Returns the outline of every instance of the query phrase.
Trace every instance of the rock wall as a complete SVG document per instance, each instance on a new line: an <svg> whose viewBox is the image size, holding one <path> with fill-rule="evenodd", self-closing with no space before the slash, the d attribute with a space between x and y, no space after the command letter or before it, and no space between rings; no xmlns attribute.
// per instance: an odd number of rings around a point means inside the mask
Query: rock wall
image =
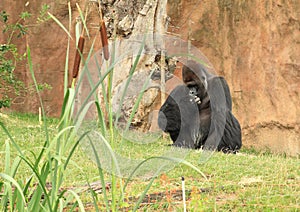
<svg viewBox="0 0 300 212"><path fill-rule="evenodd" d="M13 39L13 43L17 44L19 52L22 54L26 52L27 44L30 46L34 72L38 83L48 83L53 89L43 91L42 94L46 115L59 116L61 109L63 97L63 84L67 45L67 36L59 26L52 20L40 24L36 23L36 19L38 16L43 4L48 4L50 7L50 12L53 14L68 28L68 7L66 1L52 1L48 0L40 1L36 0L30 1L11 1L5 0L0 2L0 10L5 10L9 15L9 22L14 23L18 20L21 12L26 11L30 12L33 15L22 24L28 28L28 33L22 37ZM28 112L37 113L40 105L36 93L24 93L20 96L15 98L12 103L12 109L21 112ZM18 77L28 86L32 84L31 76L25 59L22 63L18 65L15 72ZM74 45L74 40L71 40L71 47L69 63L73 64L73 57L75 52ZM72 10L76 12L75 1L72 1ZM1 35L0 40L2 42L6 40ZM74 27L75 20L74 19L73 25Z"/></svg>
<svg viewBox="0 0 300 212"><path fill-rule="evenodd" d="M284 151L294 155L300 154L300 100L299 96L300 86L300 1L292 1L271 0L263 1L256 0L250 1L228 0L177 0L168 2L168 14L171 18L169 32L180 35L185 38L189 37L193 45L197 46L208 58L218 73L226 78L230 86L234 105L233 109L243 128L243 141L246 146L267 147L275 151Z"/></svg>

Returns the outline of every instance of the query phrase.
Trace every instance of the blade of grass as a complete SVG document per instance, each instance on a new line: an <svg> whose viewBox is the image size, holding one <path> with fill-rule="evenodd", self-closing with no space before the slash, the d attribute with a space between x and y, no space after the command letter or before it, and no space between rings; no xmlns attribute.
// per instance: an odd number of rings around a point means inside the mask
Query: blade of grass
<svg viewBox="0 0 300 212"><path fill-rule="evenodd" d="M23 189L24 196L25 194L26 196L29 189L31 182L33 178L33 175L31 175L27 180Z"/></svg>
<svg viewBox="0 0 300 212"><path fill-rule="evenodd" d="M133 76L134 72L135 71L141 56L142 50L144 49L145 43L145 39L146 37L144 36L142 44L139 49L138 54L136 56L134 63L129 72L129 76L126 82L125 87L120 100L118 111L117 110L116 123L117 123L120 116L120 113L124 99L128 89L129 84Z"/></svg>
<svg viewBox="0 0 300 212"><path fill-rule="evenodd" d="M59 138L66 133L66 131L72 130L74 127L75 126L70 126L68 127L67 127L59 131L55 137L54 137L50 143L49 147L48 147L45 152L46 156L48 154L50 154L50 152L55 144L57 144L58 141L59 143Z"/></svg>
<svg viewBox="0 0 300 212"><path fill-rule="evenodd" d="M125 132L126 133L129 129L130 126L133 118L138 108L140 102L147 87L152 75L155 70L152 70L146 80L137 98L137 100L136 100L131 113L126 125Z"/></svg>
<svg viewBox="0 0 300 212"><path fill-rule="evenodd" d="M62 28L68 36L69 38L73 39L70 33L69 32L59 20L53 15L49 12L48 11L48 15Z"/></svg>
<svg viewBox="0 0 300 212"><path fill-rule="evenodd" d="M83 15L83 13L79 5L78 4L77 2L76 5L78 11L83 24L87 35L88 37L89 38L90 38L89 33L89 31L86 24L86 19Z"/></svg>
<svg viewBox="0 0 300 212"><path fill-rule="evenodd" d="M16 157L14 160L14 161L11 167L10 171L9 175L10 173L10 176L15 177L16 174L21 163L21 161L20 157Z"/></svg>
<svg viewBox="0 0 300 212"><path fill-rule="evenodd" d="M65 96L68 89L69 80L68 77L69 60L69 56L70 46L71 37L68 36L67 46L65 62L64 79L64 96ZM72 15L71 4L72 3L68 2L68 7L69 21L68 32L70 32L72 27Z"/></svg>
<svg viewBox="0 0 300 212"><path fill-rule="evenodd" d="M74 105L75 93L73 88L69 88L64 99L64 101L62 107L61 118L59 124L57 125L61 127L68 126L70 123L70 117L73 111ZM61 124L64 123L64 125Z"/></svg>
<svg viewBox="0 0 300 212"><path fill-rule="evenodd" d="M66 169L68 164L69 164L69 162L77 147L82 139L89 133L90 133L90 131L86 131L88 132L83 133L73 146L73 147L70 152L64 164L64 169Z"/></svg>
<svg viewBox="0 0 300 212"><path fill-rule="evenodd" d="M14 193L16 194L16 201L13 202L16 202L16 210L21 212L25 211L25 205L23 201L22 200L22 195L26 196L22 193L18 192L13 191L15 192ZM21 184L20 180L19 183L20 184ZM22 185L21 185L22 187L24 186Z"/></svg>
<svg viewBox="0 0 300 212"><path fill-rule="evenodd" d="M106 136L106 126L105 121L102 110L101 109L99 102L96 101L95 103L97 110L97 111L99 122L101 133L102 133L105 138Z"/></svg>
<svg viewBox="0 0 300 212"><path fill-rule="evenodd" d="M35 166L34 166L30 163L29 162L26 158L21 157L23 161L27 164L34 173L39 182L37 190L39 188L43 191L46 202L48 205L49 211L52 211L51 203L45 184L45 182L49 173L50 173L49 164L50 163L45 163L42 169L41 174L39 174L39 173ZM40 199L38 198L32 200L36 200L35 203L32 208L35 209L37 208L37 204L39 204L39 201L36 199Z"/></svg>
<svg viewBox="0 0 300 212"><path fill-rule="evenodd" d="M60 130L56 136L51 142L48 149L47 150L45 153L47 156L48 152L47 151L49 151L53 148L50 148L56 144L56 151L54 156L52 156L54 160L53 159L54 164L53 177L51 177L52 184L51 197L51 198L54 202L56 198L63 180L64 173L61 167L61 164L63 164L62 158L65 151L65 147L64 149L65 143L65 139L60 139L62 135L64 135L68 132L66 131L70 131L75 127L73 126L69 126L65 128L61 130Z"/></svg>
<svg viewBox="0 0 300 212"><path fill-rule="evenodd" d="M98 88L99 86L110 72L113 70L113 67L110 67L104 75L100 79L95 85L95 86L86 97L82 104L82 106L83 107L79 108L79 110L75 118L74 119L76 123L79 115L82 111L84 107L87 103L91 96L95 94L94 93ZM78 85L77 88L79 87Z"/></svg>
<svg viewBox="0 0 300 212"><path fill-rule="evenodd" d="M98 201L97 194L92 188L87 177L86 176L86 181L89 188L90 193L91 191L92 200L93 198L93 203L95 208L94 208L96 212L99 212L99 208L97 203Z"/></svg>
<svg viewBox="0 0 300 212"><path fill-rule="evenodd" d="M38 97L42 111L43 123L44 127L44 131L46 135L46 140L44 145L45 145L44 147L50 146L49 145L49 135L46 118L44 107L43 105L41 96L39 91L38 84L37 82L34 74L32 61L30 48L27 44L27 59L29 70L31 74L32 79L34 83L35 87ZM37 167L40 162L42 156L44 152L44 148L43 147L39 155L37 161L36 159L35 167Z"/></svg>
<svg viewBox="0 0 300 212"><path fill-rule="evenodd" d="M106 136L106 126L102 110L101 110L99 102L100 102L98 97L97 92L93 92L94 97L98 115L101 131L104 136ZM92 44L92 45L92 46L88 54L87 59L84 63L84 69L87 77L90 84L91 89L93 89L95 87L94 83L92 79L94 77L92 77L87 65L91 57L93 48L95 42L95 38ZM106 108L108 108L108 105L106 95L105 97L106 93L105 90L102 90L104 92L103 94L105 99ZM97 60L95 56L94 58L98 69L100 68ZM104 83L101 83L102 87L102 89L104 89ZM98 71L100 77L101 79L101 73L102 72Z"/></svg>
<svg viewBox="0 0 300 212"><path fill-rule="evenodd" d="M112 148L110 144L103 135L96 131L94 131L99 137L101 140L105 145L112 158L112 162L114 165L114 166L116 169L115 175L117 175L121 176L120 167L117 159L115 155L115 153Z"/></svg>
<svg viewBox="0 0 300 212"><path fill-rule="evenodd" d="M67 190L63 190L63 192L62 190L56 199L56 201L53 208L53 211L56 211L54 212L58 211L58 207L60 202L61 204L60 200L63 199L64 194L68 191Z"/></svg>
<svg viewBox="0 0 300 212"><path fill-rule="evenodd" d="M82 59L84 63L84 69L86 70L85 72L88 80L90 84L91 89L92 88L94 87L94 83L90 72L88 68L88 65L87 65L90 60L91 56L93 52L94 42L95 44L95 38L92 43L91 47L86 60L85 61L83 57ZM97 92L94 92L94 96L96 101L99 101L98 97Z"/></svg>
<svg viewBox="0 0 300 212"><path fill-rule="evenodd" d="M9 142L7 139L5 142L5 167L4 171L6 174L10 174L11 170L10 172L10 147Z"/></svg>
<svg viewBox="0 0 300 212"><path fill-rule="evenodd" d="M76 200L77 204L78 202L79 209L83 212L85 211L84 206L78 194L72 190L68 190L67 192L71 194Z"/></svg>
<svg viewBox="0 0 300 212"><path fill-rule="evenodd" d="M0 177L9 182L13 184L16 188L20 194L20 196L25 206L26 202L25 198L23 194L23 190L22 189L17 181L7 174L3 173L0 173ZM26 209L26 206L25 207Z"/></svg>
<svg viewBox="0 0 300 212"><path fill-rule="evenodd" d="M64 95L64 97L61 111L60 120L61 120L58 124L58 126L60 126L64 120L66 115L65 110L66 112L66 106L69 100L70 93L69 89L67 89Z"/></svg>
<svg viewBox="0 0 300 212"><path fill-rule="evenodd" d="M8 207L12 209L10 210L13 211L14 206L13 208L14 202L12 200L12 187L11 183L6 181L5 183L4 181L4 195L3 202L2 204L4 209L5 207L6 211Z"/></svg>
<svg viewBox="0 0 300 212"><path fill-rule="evenodd" d="M25 156L24 155L20 148L11 135L7 129L1 121L0 120L0 125L3 130L5 133L9 138L13 145L21 156Z"/></svg>
<svg viewBox="0 0 300 212"><path fill-rule="evenodd" d="M82 106L82 110L80 114L78 114L78 117L75 123L75 131L78 132L79 128L82 123L84 119L86 114L88 111L90 107L94 102L95 101L91 101L85 105L84 106L83 108Z"/></svg>
<svg viewBox="0 0 300 212"><path fill-rule="evenodd" d="M102 90L102 95L104 100L105 106L106 111L108 111L108 104L107 95L105 87L105 84L103 83L101 83L101 88L102 88L101 92ZM95 55L94 58L96 65L99 77L100 78L102 78L101 69L101 68Z"/></svg>
<svg viewBox="0 0 300 212"><path fill-rule="evenodd" d="M144 190L143 192L140 196L136 203L134 209L133 207L133 211L137 211L144 198L149 190L153 183L156 178L156 174L158 174L163 167L163 165L156 173L152 178L145 189Z"/></svg>
<svg viewBox="0 0 300 212"><path fill-rule="evenodd" d="M109 208L108 198L106 192L106 188L105 190L106 185L105 184L103 171L101 165L100 158L99 160L98 152L97 152L95 147L92 141L92 140L89 139L89 142L93 150L94 155L96 159L96 163L98 168L98 171L101 183L103 190L102 188L103 192L104 200L106 207L106 211L108 212L110 211Z"/></svg>

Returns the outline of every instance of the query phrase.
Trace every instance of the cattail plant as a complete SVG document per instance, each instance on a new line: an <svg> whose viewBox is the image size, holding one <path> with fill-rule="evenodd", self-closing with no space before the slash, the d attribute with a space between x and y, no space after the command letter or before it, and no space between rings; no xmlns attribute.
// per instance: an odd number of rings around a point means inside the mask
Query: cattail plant
<svg viewBox="0 0 300 212"><path fill-rule="evenodd" d="M81 59L81 58L83 51L85 39L82 35L79 38L77 48L77 49L74 62L73 69L73 79L76 79L78 75Z"/></svg>
<svg viewBox="0 0 300 212"><path fill-rule="evenodd" d="M78 37L78 39L76 39L77 44L77 48L75 57L74 61L73 70L73 79L76 79L78 75L80 66L81 58L83 54L83 50L85 41L85 39L83 35L82 24L80 19L77 19L76 28L76 38Z"/></svg>
<svg viewBox="0 0 300 212"><path fill-rule="evenodd" d="M98 0L98 10L100 21L100 34L102 46L104 58L107 62L109 60L109 56L108 41L107 32L105 23L103 19L103 15L102 11L101 4L100 0Z"/></svg>
<svg viewBox="0 0 300 212"><path fill-rule="evenodd" d="M110 59L109 58L108 42L108 41L106 28L104 20L101 20L100 23L100 32L102 45L104 58L106 60Z"/></svg>

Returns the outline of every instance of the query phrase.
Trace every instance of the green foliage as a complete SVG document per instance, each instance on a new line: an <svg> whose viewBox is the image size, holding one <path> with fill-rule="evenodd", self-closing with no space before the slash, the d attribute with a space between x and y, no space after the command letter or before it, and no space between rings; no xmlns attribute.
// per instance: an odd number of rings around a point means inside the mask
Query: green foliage
<svg viewBox="0 0 300 212"><path fill-rule="evenodd" d="M42 23L47 21L51 18L48 13L48 12L50 8L50 6L46 4L44 4L43 3L42 8L39 13L39 16L37 18L37 23Z"/></svg>
<svg viewBox="0 0 300 212"><path fill-rule="evenodd" d="M9 16L6 11L0 11L0 21L3 25L2 30L2 34L6 39L5 43L0 45L0 109L4 107L10 107L12 99L8 96L15 95L20 95L20 91L30 92L30 88L26 88L23 82L18 79L15 75L15 71L16 67L20 62L26 58L26 53L20 53L18 47L12 43L12 39L17 38L22 38L22 36L26 35L28 31L28 26L25 24L27 19L31 18L32 14L26 11L20 13L19 18L16 22L12 23L9 22ZM49 5L44 4L40 12L36 22L39 24L46 21L50 18L47 12L49 9ZM49 86L45 85L39 85L41 89L49 88Z"/></svg>
<svg viewBox="0 0 300 212"><path fill-rule="evenodd" d="M0 88L0 108L4 107L8 107L10 106L11 98L8 97L9 93L13 91L18 95L20 90L23 86L23 83L16 78L14 74L15 66L16 68L16 63L22 59L22 57L18 54L17 49L17 47L13 44L1 44L0 47L0 83L1 81Z"/></svg>
<svg viewBox="0 0 300 212"><path fill-rule="evenodd" d="M81 210L84 211L83 205L77 193L71 190L60 190L64 177L65 171L76 148L83 137L75 138L75 133L71 130L75 127L71 125L60 125L59 130L54 138L50 139L48 126L42 102L41 103L43 118L43 129L45 136L45 142L39 152L32 152L34 160L31 160L24 152L15 141L1 121L0 125L10 139L6 146L6 159L4 173L0 173L0 176L4 181L3 187L4 191L0 204L3 209L7 210L9 206L11 211L39 211L43 210L50 211L54 211L61 210L67 206L69 202L75 200ZM32 174L31 174L26 182L21 181L19 182L14 179L15 174L18 170L20 163L28 167ZM34 75L30 49L29 46L27 49L28 65L38 95L40 98L40 93L39 86ZM15 159L20 162L12 169L10 165L10 143L12 143L18 151L19 156ZM51 185L52 189L48 191L48 184L49 180ZM70 109L64 105L65 110L64 113ZM29 189L35 186L31 183L35 183L36 187L32 189ZM13 191L12 187L18 188Z"/></svg>

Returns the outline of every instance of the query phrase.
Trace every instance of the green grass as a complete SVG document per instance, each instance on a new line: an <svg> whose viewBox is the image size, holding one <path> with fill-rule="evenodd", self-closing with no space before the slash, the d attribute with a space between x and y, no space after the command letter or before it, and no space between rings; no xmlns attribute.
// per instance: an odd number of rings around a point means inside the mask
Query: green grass
<svg viewBox="0 0 300 212"><path fill-rule="evenodd" d="M209 211L213 210L230 211L300 211L300 159L279 155L267 154L250 150L242 150L240 154L234 155L227 155L220 153L214 154L206 163L198 164L201 151L191 151L185 159L200 169L206 175L207 181L193 169L183 165L178 165L173 169L157 177L147 194L152 194L150 201L143 201L138 211L161 211L165 210L182 211L183 207L181 199L175 195L181 192L181 176L185 177L185 184L188 195L187 210L192 211ZM45 138L43 127L39 124L37 116L25 114L9 114L0 116L1 120L22 150L26 150L25 155L34 160L33 152L37 154L43 145ZM87 180L91 183L99 180L97 166L80 147L75 152L65 174L65 178L62 188L82 189L86 186ZM140 158L146 158L152 156L159 151L163 152L168 149L168 139L161 139L160 141L146 145L138 145L128 142L123 143L123 150L127 157ZM130 181L125 192L125 198L128 202L123 206L130 210L139 196L144 191L150 180L135 179ZM79 195L84 204L87 211L95 211L90 192L80 190ZM30 176L32 171L22 162L14 179L23 181ZM49 136L53 138L57 133L58 119L47 119ZM0 133L0 158L5 158L5 140L9 139L1 128ZM100 210L104 205L102 194L97 194ZM17 152L11 145L11 158L17 157ZM0 159L0 173L4 171L5 161ZM106 173L105 179L107 183L110 179L110 175Z"/></svg>

